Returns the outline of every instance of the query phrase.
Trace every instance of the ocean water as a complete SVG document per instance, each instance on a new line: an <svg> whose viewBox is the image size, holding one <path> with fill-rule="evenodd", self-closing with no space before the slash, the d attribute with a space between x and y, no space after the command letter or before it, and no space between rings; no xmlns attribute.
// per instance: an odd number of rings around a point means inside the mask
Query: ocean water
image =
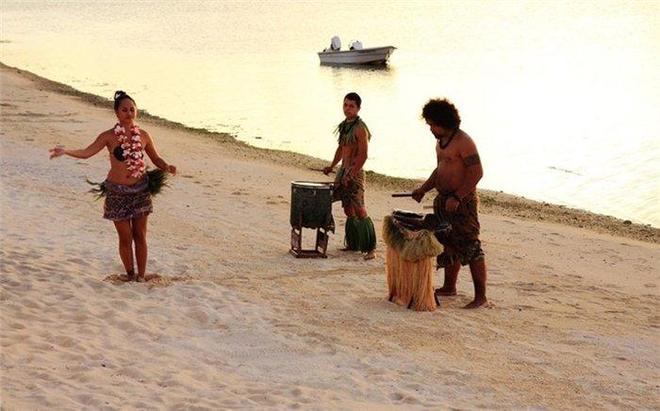
<svg viewBox="0 0 660 411"><path fill-rule="evenodd" d="M475 139L486 171L480 187L589 210L660 227L660 1L171 1L27 1L3 0L0 39L2 62L110 99L116 89L127 90L148 112L192 126L230 133L252 145L299 152L331 160L336 144L333 128L342 120L341 103L346 92L356 91L364 98L361 114L373 133L366 169L394 176L426 178L435 167L434 140L420 115L422 106L431 97L447 97L458 106L463 120L462 128ZM396 45L390 64L383 68L321 67L316 52L328 46L332 35L341 36L344 47L357 38L366 46ZM111 125L114 115L109 111L108 124L99 124L100 129Z"/></svg>

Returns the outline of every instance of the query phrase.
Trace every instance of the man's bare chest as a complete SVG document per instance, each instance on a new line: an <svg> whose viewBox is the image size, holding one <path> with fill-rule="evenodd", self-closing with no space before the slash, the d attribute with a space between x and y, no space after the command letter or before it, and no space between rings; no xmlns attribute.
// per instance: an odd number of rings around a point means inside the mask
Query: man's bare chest
<svg viewBox="0 0 660 411"><path fill-rule="evenodd" d="M441 163L447 165L459 162L459 164L461 159L458 150L450 149L442 149L438 148L436 151L437 155L438 163Z"/></svg>

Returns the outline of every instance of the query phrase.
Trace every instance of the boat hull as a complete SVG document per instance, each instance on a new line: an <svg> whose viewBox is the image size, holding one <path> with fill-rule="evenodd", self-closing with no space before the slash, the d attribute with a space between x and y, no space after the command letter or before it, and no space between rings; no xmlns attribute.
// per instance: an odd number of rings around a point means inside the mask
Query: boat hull
<svg viewBox="0 0 660 411"><path fill-rule="evenodd" d="M382 47L367 48L359 50L335 51L326 51L318 53L321 64L334 64L338 65L349 64L385 64L396 47L390 46L386 46Z"/></svg>

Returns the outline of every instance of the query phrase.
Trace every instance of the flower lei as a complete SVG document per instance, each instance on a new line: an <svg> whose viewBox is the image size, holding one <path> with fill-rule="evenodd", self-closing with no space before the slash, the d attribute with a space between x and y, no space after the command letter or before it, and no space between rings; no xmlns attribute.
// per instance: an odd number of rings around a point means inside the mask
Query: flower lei
<svg viewBox="0 0 660 411"><path fill-rule="evenodd" d="M145 171L144 155L142 151L143 146L142 145L139 126L135 124L131 127L130 131L131 137L129 138L125 133L125 128L118 123L117 123L114 129L114 133L118 138L120 145L123 150L124 161L129 171L129 176L135 178L141 178Z"/></svg>

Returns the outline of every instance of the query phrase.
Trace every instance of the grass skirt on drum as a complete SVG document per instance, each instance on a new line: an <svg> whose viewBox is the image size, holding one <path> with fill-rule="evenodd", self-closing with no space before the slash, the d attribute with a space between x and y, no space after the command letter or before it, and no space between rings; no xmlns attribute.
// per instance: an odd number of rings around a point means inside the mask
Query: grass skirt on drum
<svg viewBox="0 0 660 411"><path fill-rule="evenodd" d="M435 257L443 251L443 247L437 239L432 231L423 229L418 231L410 230L398 224L392 216L386 216L383 223L383 239L387 247L386 256L386 270L389 293L388 300L398 304L419 311L432 311L436 309L433 281Z"/></svg>

